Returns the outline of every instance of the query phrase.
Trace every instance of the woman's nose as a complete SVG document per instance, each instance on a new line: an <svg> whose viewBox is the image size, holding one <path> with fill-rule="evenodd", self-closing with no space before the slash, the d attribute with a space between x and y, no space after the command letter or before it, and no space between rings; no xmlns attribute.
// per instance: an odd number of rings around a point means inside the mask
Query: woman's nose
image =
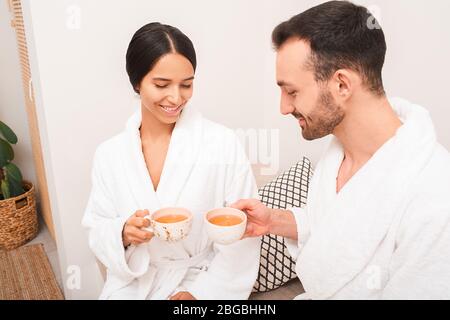
<svg viewBox="0 0 450 320"><path fill-rule="evenodd" d="M181 104L182 96L181 98L180 90L177 88L173 88L171 92L168 97L168 101L172 104L177 106Z"/></svg>

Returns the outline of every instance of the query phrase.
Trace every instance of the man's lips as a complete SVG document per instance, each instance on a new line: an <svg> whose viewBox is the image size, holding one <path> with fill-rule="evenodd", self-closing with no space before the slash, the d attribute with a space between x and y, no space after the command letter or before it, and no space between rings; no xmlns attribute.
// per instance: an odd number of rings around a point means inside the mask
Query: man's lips
<svg viewBox="0 0 450 320"><path fill-rule="evenodd" d="M301 114L297 113L293 113L292 116L296 118L298 120L305 120L305 119Z"/></svg>
<svg viewBox="0 0 450 320"><path fill-rule="evenodd" d="M305 118L301 115L297 113L293 114L292 114L298 121L300 125L301 126L306 124L306 122Z"/></svg>

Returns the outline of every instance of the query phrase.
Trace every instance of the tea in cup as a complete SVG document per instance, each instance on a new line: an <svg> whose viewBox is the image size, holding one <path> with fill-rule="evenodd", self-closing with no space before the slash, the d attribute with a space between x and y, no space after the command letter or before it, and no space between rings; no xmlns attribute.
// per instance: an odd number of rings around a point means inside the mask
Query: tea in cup
<svg viewBox="0 0 450 320"><path fill-rule="evenodd" d="M247 217L245 213L237 209L226 207L228 208L220 208L209 211L205 216L205 222L206 230L210 239L219 244L230 244L241 239L245 232L247 221Z"/></svg>
<svg viewBox="0 0 450 320"><path fill-rule="evenodd" d="M175 242L184 239L189 233L191 229L193 216L189 210L182 208L178 208L174 207L172 208L164 208L154 212L149 216L145 217L150 221L150 227L146 228L147 231L153 232L155 236L165 241L171 242Z"/></svg>

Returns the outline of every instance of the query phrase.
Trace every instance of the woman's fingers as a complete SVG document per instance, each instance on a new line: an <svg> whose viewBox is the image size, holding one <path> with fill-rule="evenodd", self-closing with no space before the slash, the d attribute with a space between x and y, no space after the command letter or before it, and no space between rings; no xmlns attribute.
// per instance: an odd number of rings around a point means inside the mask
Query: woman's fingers
<svg viewBox="0 0 450 320"><path fill-rule="evenodd" d="M122 232L123 242L125 247L130 244L137 245L149 241L153 237L153 233L146 230L141 230L142 228L146 228L150 226L150 221L144 217L149 214L149 210L138 210L127 220L125 224Z"/></svg>
<svg viewBox="0 0 450 320"><path fill-rule="evenodd" d="M150 240L153 234L151 232L143 230L137 229L139 228L135 228L133 229L133 233L132 235L138 238L144 240L142 241Z"/></svg>
<svg viewBox="0 0 450 320"><path fill-rule="evenodd" d="M145 210L140 210L136 211L135 216L138 217L142 217L140 218L147 216L145 215L149 215L149 211L147 209Z"/></svg>
<svg viewBox="0 0 450 320"><path fill-rule="evenodd" d="M131 244L135 245L139 245L148 242L151 238L153 236L151 236L147 239L142 239L142 238L131 235L130 235L126 237L128 238L127 239Z"/></svg>
<svg viewBox="0 0 450 320"><path fill-rule="evenodd" d="M144 217L149 214L148 210L138 210L132 217L128 219L126 223L124 228L123 235L125 243L130 243L134 245L138 245L147 242L152 239L153 233L148 231L144 229L150 226L150 221Z"/></svg>
<svg viewBox="0 0 450 320"><path fill-rule="evenodd" d="M130 218L129 223L130 224L137 227L142 228L147 227L151 224L150 223L149 219L145 218L145 217L149 215L149 211L147 210L138 210L134 215L134 216Z"/></svg>
<svg viewBox="0 0 450 320"><path fill-rule="evenodd" d="M133 217L129 219L128 224L139 228L145 228L149 226L150 225L150 221L148 219L140 217Z"/></svg>
<svg viewBox="0 0 450 320"><path fill-rule="evenodd" d="M136 238L142 241L146 241L150 240L153 236L153 233L152 233L148 231L142 230L138 228L130 225L127 231L127 236Z"/></svg>
<svg viewBox="0 0 450 320"><path fill-rule="evenodd" d="M180 292L176 294L169 298L169 300L180 300L181 293Z"/></svg>
<svg viewBox="0 0 450 320"><path fill-rule="evenodd" d="M139 245L145 242L139 239L134 237L130 237L129 240L129 242L133 245Z"/></svg>

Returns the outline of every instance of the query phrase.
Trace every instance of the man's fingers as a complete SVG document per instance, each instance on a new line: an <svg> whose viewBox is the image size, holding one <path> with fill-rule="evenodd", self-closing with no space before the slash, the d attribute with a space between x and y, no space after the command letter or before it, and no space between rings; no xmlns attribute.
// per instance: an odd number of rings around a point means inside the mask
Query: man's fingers
<svg viewBox="0 0 450 320"><path fill-rule="evenodd" d="M240 210L245 210L250 209L251 205L251 200L249 199L241 199L231 205L230 207Z"/></svg>
<svg viewBox="0 0 450 320"><path fill-rule="evenodd" d="M254 199L241 199L231 205L230 207L240 210L244 211L245 210L251 210L255 205L255 204L259 202L258 200Z"/></svg>
<svg viewBox="0 0 450 320"><path fill-rule="evenodd" d="M254 232L254 228L253 225L249 224L247 224L246 230L242 238L242 239L252 237Z"/></svg>

